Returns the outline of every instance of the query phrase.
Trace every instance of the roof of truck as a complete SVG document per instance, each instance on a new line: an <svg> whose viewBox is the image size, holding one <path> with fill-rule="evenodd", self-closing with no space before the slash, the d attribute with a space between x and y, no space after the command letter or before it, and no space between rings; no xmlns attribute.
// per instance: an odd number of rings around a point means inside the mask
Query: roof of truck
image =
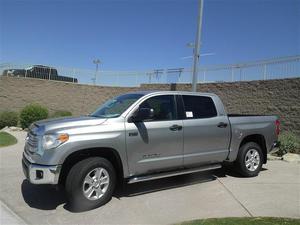
<svg viewBox="0 0 300 225"><path fill-rule="evenodd" d="M217 95L213 93L201 92L196 92L180 91L168 91L152 90L144 90L146 91L142 91L130 92L133 94L140 94L144 95L153 94L177 94L184 95L182 94L193 95L200 95L211 96L215 96Z"/></svg>

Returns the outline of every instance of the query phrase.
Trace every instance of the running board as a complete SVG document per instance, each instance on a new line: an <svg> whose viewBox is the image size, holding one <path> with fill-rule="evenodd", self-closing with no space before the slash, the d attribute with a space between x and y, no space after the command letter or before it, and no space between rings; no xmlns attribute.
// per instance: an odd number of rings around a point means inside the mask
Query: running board
<svg viewBox="0 0 300 225"><path fill-rule="evenodd" d="M204 171L218 169L222 167L221 164L211 164L213 165L201 166L203 167L192 168L176 171L159 173L150 175L140 176L133 177L129 178L128 183L129 184L146 181L152 180L169 177L174 176L187 174Z"/></svg>

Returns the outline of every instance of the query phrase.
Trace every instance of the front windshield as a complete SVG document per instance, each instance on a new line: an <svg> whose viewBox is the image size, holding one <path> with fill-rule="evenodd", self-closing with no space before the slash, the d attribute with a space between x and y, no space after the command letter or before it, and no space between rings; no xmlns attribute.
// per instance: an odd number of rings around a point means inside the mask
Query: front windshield
<svg viewBox="0 0 300 225"><path fill-rule="evenodd" d="M90 115L91 116L105 118L113 118L118 117L127 109L137 100L144 95L140 94L126 94L117 97L113 99L109 100L98 108L95 112Z"/></svg>

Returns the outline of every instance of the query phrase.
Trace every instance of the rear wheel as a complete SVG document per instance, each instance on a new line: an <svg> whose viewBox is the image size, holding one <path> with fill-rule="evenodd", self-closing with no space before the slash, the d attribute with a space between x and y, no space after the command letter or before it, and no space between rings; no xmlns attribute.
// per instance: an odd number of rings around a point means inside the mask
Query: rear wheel
<svg viewBox="0 0 300 225"><path fill-rule="evenodd" d="M235 163L236 168L237 172L246 177L253 177L258 175L262 167L263 161L263 156L261 148L257 143L253 142L250 142L246 143L240 147L237 159Z"/></svg>
<svg viewBox="0 0 300 225"><path fill-rule="evenodd" d="M66 190L68 201L69 206L72 211L83 211L93 209L101 206L108 202L111 198L115 187L116 181L116 177L114 168L112 164L107 160L103 158L97 157L91 157L83 160L73 166L70 171L67 177L66 184Z"/></svg>

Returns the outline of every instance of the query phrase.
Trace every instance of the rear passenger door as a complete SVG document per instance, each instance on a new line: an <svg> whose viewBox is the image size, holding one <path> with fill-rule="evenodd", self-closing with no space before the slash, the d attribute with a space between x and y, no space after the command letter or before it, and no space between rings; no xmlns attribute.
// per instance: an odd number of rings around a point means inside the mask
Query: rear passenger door
<svg viewBox="0 0 300 225"><path fill-rule="evenodd" d="M214 100L218 101L214 97L208 96L186 95L182 95L181 102L183 111L184 143L184 166L190 166L220 162L227 158L230 138L230 128L227 116L218 114Z"/></svg>

